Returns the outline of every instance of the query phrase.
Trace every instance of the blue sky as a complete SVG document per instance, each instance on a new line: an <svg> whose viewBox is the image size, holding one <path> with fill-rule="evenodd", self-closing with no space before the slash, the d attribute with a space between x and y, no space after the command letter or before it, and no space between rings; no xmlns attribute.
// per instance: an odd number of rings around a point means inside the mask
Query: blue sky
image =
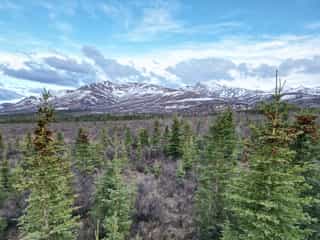
<svg viewBox="0 0 320 240"><path fill-rule="evenodd" d="M139 0L123 1L107 0L0 0L0 88L17 91L20 95L28 95L45 86L53 89L74 88L87 83L104 80L121 81L144 81L164 84L170 86L181 86L187 84L194 84L199 81L212 84L219 83L234 86L265 89L270 88L275 68L279 68L292 86L301 85L320 86L320 0L284 0L280 1L234 0L215 1L211 0L157 0L153 1Z"/></svg>

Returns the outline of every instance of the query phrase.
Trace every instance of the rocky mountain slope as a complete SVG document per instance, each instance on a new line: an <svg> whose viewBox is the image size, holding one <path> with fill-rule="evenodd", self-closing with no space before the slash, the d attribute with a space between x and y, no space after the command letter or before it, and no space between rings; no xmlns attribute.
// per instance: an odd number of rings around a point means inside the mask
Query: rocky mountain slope
<svg viewBox="0 0 320 240"><path fill-rule="evenodd" d="M163 87L157 85L142 83L115 83L108 81L104 81L84 86L74 90L63 91L53 97L51 102L57 110L84 111L99 113L160 113L183 112L210 112L228 106L238 109L243 109L250 108L259 102L270 98L272 94L271 92L256 91L239 88L234 88L216 84L210 86L198 83L196 85L178 89ZM309 107L316 107L320 106L320 88L310 88L300 87L288 89L284 92L284 99L291 103ZM35 111L40 101L37 97L29 97L21 100L16 103L5 103L0 105L0 112L4 114L11 113L31 112Z"/></svg>

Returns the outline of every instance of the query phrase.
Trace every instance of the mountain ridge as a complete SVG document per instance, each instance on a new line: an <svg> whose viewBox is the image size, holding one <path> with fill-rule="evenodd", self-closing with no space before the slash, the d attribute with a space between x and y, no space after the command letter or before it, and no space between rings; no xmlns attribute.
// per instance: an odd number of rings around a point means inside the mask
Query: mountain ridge
<svg viewBox="0 0 320 240"><path fill-rule="evenodd" d="M104 81L86 85L74 90L67 90L52 97L50 102L57 110L84 111L103 113L161 113L184 112L208 112L218 110L228 105L236 109L245 109L253 107L259 102L266 100L272 96L272 92L257 90L250 90L243 88L228 87L220 84L208 85L199 82L192 86L186 86L182 88L171 88L153 84L135 82L121 83L116 83L109 81ZM284 99L288 102L302 106L312 107L316 107L320 106L320 88L309 88L302 86L297 88L289 88L284 91ZM6 103L0 104L0 113L15 113L34 112L41 101L36 97L32 96L23 99L15 103Z"/></svg>

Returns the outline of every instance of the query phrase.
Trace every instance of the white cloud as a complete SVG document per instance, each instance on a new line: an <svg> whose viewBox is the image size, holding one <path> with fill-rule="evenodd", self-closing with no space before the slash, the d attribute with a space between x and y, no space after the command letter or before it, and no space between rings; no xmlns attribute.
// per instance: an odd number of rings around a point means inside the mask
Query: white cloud
<svg viewBox="0 0 320 240"><path fill-rule="evenodd" d="M155 38L160 34L165 33L165 34L176 33L182 32L184 28L183 23L178 21L174 19L171 13L168 9L160 8L151 8L149 9L145 9L141 22L130 31L126 34L124 36L127 40L132 41L147 41L151 40Z"/></svg>
<svg viewBox="0 0 320 240"><path fill-rule="evenodd" d="M187 59L197 59L213 57L227 59L239 64L242 62L248 63L254 66L257 66L263 63L272 65L276 65L280 64L282 60L289 58L310 58L316 55L320 55L320 35L308 35L304 36L286 35L275 37L266 36L261 39L256 39L248 37L244 37L226 38L215 42L207 43L192 42L180 45L175 45L161 49L154 50L144 54L132 56L133 59L138 62L143 62L149 59L155 59L164 67L169 67Z"/></svg>
<svg viewBox="0 0 320 240"><path fill-rule="evenodd" d="M121 77L111 66L119 68L123 74L131 69L135 75L141 76L138 80L164 84L170 86L195 83L199 81L212 81L236 87L244 87L252 89L268 89L272 87L274 79L273 74L275 68L280 68L280 73L288 82L289 86L305 85L310 86L320 85L318 68L320 52L320 36L316 35L297 36L293 35L286 35L278 37L265 36L260 39L246 38L233 38L210 43L191 43L172 47L140 55L120 57L113 59L106 58L100 53L102 59L108 64L98 65L93 61L88 61L96 70L96 75L88 75L91 81L109 79L111 70L112 77ZM51 52L41 52L34 54L16 54L0 52L0 66L4 64L13 69L31 68L26 62L31 61L40 66L47 57L57 57L58 60L51 61L49 65L61 68L62 63L59 59L68 59L75 65L75 69L83 68L87 58L83 55L64 54ZM169 72L168 67L174 70L175 65L183 61L187 64L179 64L178 72ZM69 79L72 74L64 73L63 77ZM85 74L80 73L76 79L81 79ZM197 70L192 70L192 66L196 66ZM39 67L34 69L39 73ZM8 73L18 73L12 71ZM231 63L225 66L227 62Z"/></svg>

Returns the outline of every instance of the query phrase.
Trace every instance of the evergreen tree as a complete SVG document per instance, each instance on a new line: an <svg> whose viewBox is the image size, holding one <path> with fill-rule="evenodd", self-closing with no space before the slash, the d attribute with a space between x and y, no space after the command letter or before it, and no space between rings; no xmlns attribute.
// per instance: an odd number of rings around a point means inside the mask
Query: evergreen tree
<svg viewBox="0 0 320 240"><path fill-rule="evenodd" d="M99 135L99 140L96 144L92 146L93 150L92 155L93 158L95 163L94 162L95 167L100 168L104 166L105 162L108 157L108 152L109 148L112 144L107 132L108 131L104 128L103 128Z"/></svg>
<svg viewBox="0 0 320 240"><path fill-rule="evenodd" d="M94 150L93 146L90 142L88 134L83 128L79 128L78 133L76 140L74 154L75 152L76 165L79 170L83 173L90 174L94 171L95 167L96 157L97 152L95 151Z"/></svg>
<svg viewBox="0 0 320 240"><path fill-rule="evenodd" d="M10 178L11 180L10 173L9 161L5 158L6 159L2 159L0 169L0 183L2 191L7 195L12 189L11 183Z"/></svg>
<svg viewBox="0 0 320 240"><path fill-rule="evenodd" d="M306 186L304 178L300 176L300 172L304 170L300 167L292 166L292 162L295 156L295 152L289 149L296 136L296 134L288 124L286 120L285 108L285 103L281 102L281 90L283 86L279 83L277 78L277 85L273 101L271 103L264 106L264 114L266 118L265 124L255 130L249 146L247 168L239 168L239 175L230 184L228 191L226 195L229 202L233 217L224 232L224 240L231 239L235 240L239 239L244 240L272 240L276 239L283 240L304 240L310 231L303 229L299 225L306 223L310 220L307 214L303 213L303 207L309 204L309 199L302 197L301 193Z"/></svg>
<svg viewBox="0 0 320 240"><path fill-rule="evenodd" d="M179 181L183 179L185 177L186 173L186 171L183 160L181 159L179 159L177 163L177 167L176 174Z"/></svg>
<svg viewBox="0 0 320 240"><path fill-rule="evenodd" d="M192 128L190 124L187 120L183 120L185 121L181 121L182 127L182 141L184 142L193 137L193 133Z"/></svg>
<svg viewBox="0 0 320 240"><path fill-rule="evenodd" d="M102 148L107 149L110 143L110 139L109 139L107 131L105 128L103 128L100 134L100 144L104 147Z"/></svg>
<svg viewBox="0 0 320 240"><path fill-rule="evenodd" d="M0 208L2 204L6 199L7 199L12 189L11 173L10 172L9 161L6 159L8 158L4 158L0 160ZM6 155L5 152L3 153L4 157ZM1 229L0 231L1 233Z"/></svg>
<svg viewBox="0 0 320 240"><path fill-rule="evenodd" d="M174 158L178 158L181 157L181 125L179 120L177 116L175 116L173 120L173 123L171 129L171 133L169 139L169 145L168 147L169 155Z"/></svg>
<svg viewBox="0 0 320 240"><path fill-rule="evenodd" d="M182 157L181 159L178 163L178 176L182 177L186 174L185 173L191 170L195 161L196 155L196 147L194 142L194 138L190 124L188 122L184 122L183 126L182 143L181 152L182 150Z"/></svg>
<svg viewBox="0 0 320 240"><path fill-rule="evenodd" d="M131 133L130 128L126 127L125 132L125 145L128 151L130 149L132 144L133 144L132 134Z"/></svg>
<svg viewBox="0 0 320 240"><path fill-rule="evenodd" d="M3 137L0 131L0 162L3 158L4 160L5 154L5 145L3 139Z"/></svg>
<svg viewBox="0 0 320 240"><path fill-rule="evenodd" d="M148 130L145 128L141 128L139 131L139 143L142 145L140 146L146 147L144 146L149 146L149 137Z"/></svg>
<svg viewBox="0 0 320 240"><path fill-rule="evenodd" d="M27 157L28 164L27 173L23 176L24 178L19 187L22 190L26 190L30 191L27 201L28 205L23 214L19 219L19 225L21 233L20 240L71 240L76 239L76 229L77 227L76 218L72 216L74 197L69 184L72 176L69 162L62 158L57 154L55 141L53 139L51 130L49 130L48 125L52 120L53 116L53 111L48 102L49 94L44 92L42 105L39 108L37 125L33 142L35 154Z"/></svg>
<svg viewBox="0 0 320 240"><path fill-rule="evenodd" d="M166 124L166 126L164 130L163 134L161 138L161 144L163 148L163 151L165 155L169 155L169 146L170 132L169 128Z"/></svg>
<svg viewBox="0 0 320 240"><path fill-rule="evenodd" d="M183 144L182 149L182 157L183 167L185 171L189 171L192 169L197 156L196 146L195 145L193 136L188 137L190 138L186 138Z"/></svg>
<svg viewBox="0 0 320 240"><path fill-rule="evenodd" d="M151 141L151 143L154 147L158 147L158 146L160 142L160 123L158 119L154 121L153 130Z"/></svg>
<svg viewBox="0 0 320 240"><path fill-rule="evenodd" d="M25 137L24 142L24 147L25 151L29 149L29 150L32 149L33 149L33 143L32 134L29 132L28 132Z"/></svg>
<svg viewBox="0 0 320 240"><path fill-rule="evenodd" d="M27 172L28 174L29 161L35 153L33 142L32 134L29 131L24 138L22 145L22 159L17 170L17 174L23 175L25 176ZM21 179L23 179L22 177Z"/></svg>
<svg viewBox="0 0 320 240"><path fill-rule="evenodd" d="M226 187L228 180L230 180L234 163L234 154L236 143L236 137L232 111L229 109L219 115L213 124L210 126L208 134L205 138L204 157L199 167L198 188L196 194L196 207L198 232L200 239L206 240L209 239L217 239L221 238L223 225L226 219L226 214L225 207L226 201L224 195L226 191Z"/></svg>
<svg viewBox="0 0 320 240"><path fill-rule="evenodd" d="M0 149L3 150L5 145L4 144L2 133L0 131Z"/></svg>
<svg viewBox="0 0 320 240"><path fill-rule="evenodd" d="M317 116L310 113L305 113L303 112L296 116L295 126L294 126L298 135L295 141L292 145L292 149L297 152L296 153L293 163L299 166L306 168L306 171L302 172L302 175L305 179L310 188L303 192L301 196L308 197L312 197L314 200L311 205L305 208L305 211L314 219L311 223L306 226L301 226L303 227L310 228L313 232L308 238L308 240L313 240L320 239L320 226L319 222L320 218L320 207L319 203L320 197L320 138L318 130L319 126L317 126L316 121Z"/></svg>
<svg viewBox="0 0 320 240"><path fill-rule="evenodd" d="M57 154L61 155L59 156L61 157L65 157L66 152L67 152L66 148L66 144L64 138L64 136L62 132L58 132L56 136L55 142L57 149Z"/></svg>
<svg viewBox="0 0 320 240"><path fill-rule="evenodd" d="M94 208L92 213L97 223L100 222L102 226L104 234L104 240L125 240L129 233L130 228L131 224L131 219L130 221L132 206L132 194L127 186L124 182L121 175L122 167L122 161L117 154L114 159L108 163L104 174L100 180L97 187L97 191L95 195Z"/></svg>

